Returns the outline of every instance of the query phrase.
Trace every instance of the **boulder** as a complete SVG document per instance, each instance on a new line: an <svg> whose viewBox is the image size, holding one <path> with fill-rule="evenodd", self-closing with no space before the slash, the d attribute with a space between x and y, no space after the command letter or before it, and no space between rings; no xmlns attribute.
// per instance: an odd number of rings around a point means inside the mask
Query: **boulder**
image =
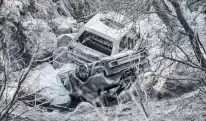
<svg viewBox="0 0 206 121"><path fill-rule="evenodd" d="M26 45L26 49L28 54L33 55L35 53L37 54L37 58L40 59L46 57L50 55L52 55L53 52L56 47L57 43L57 40L55 35L52 31L50 27L49 27L47 23L42 20L38 19L34 19L22 23L23 27L23 32L25 36L27 39Z"/></svg>
<svg viewBox="0 0 206 121"><path fill-rule="evenodd" d="M4 31L2 35L7 35L7 36L6 40L10 39L9 44L9 50L10 48L9 54L11 55L9 59L9 60L11 64L10 66L14 69L12 70L18 70L23 68L27 66L30 60L32 55L37 53L37 59L41 59L47 56L52 55L51 53L56 46L56 42L57 42L55 34L53 33L47 23L42 20L32 18L36 18L37 11L46 16L46 13L48 9L43 9L44 6L40 8L40 4L36 3L40 1L20 0L14 0L10 1L6 0L8 1L4 1L4 4L1 8L0 18L1 20L0 31ZM51 1L49 0L45 0L43 4L51 3ZM34 10L36 10L35 12L31 12L32 6L33 5L34 6ZM37 6L44 12L41 12L36 9ZM43 19L43 16L39 18ZM0 38L2 38L1 36L0 34ZM37 48L38 48L38 52L37 52Z"/></svg>
<svg viewBox="0 0 206 121"><path fill-rule="evenodd" d="M19 23L20 21L21 14L22 15L24 15L28 9L28 8L30 4L28 0L15 0L9 1L11 0L6 0L5 2L4 0L4 5L2 6L0 15L6 18L11 21L16 22L14 23Z"/></svg>
<svg viewBox="0 0 206 121"><path fill-rule="evenodd" d="M76 33L71 33L73 34L63 34L58 36L57 38L58 44L57 42L57 47L66 47L73 38L75 37Z"/></svg>
<svg viewBox="0 0 206 121"><path fill-rule="evenodd" d="M81 120L90 121L97 121L102 119L104 119L98 116L102 116L102 113L101 115L99 110L100 109L98 109L89 103L85 102L81 102L75 109L69 117L69 120L72 121L83 121Z"/></svg>
<svg viewBox="0 0 206 121"><path fill-rule="evenodd" d="M54 51L53 56L54 60L53 61L53 67L56 69L62 67L64 64L69 63L69 59L67 55L68 55L68 51L67 47L62 47L58 48Z"/></svg>
<svg viewBox="0 0 206 121"><path fill-rule="evenodd" d="M67 34L71 33L76 32L76 28L77 24L76 25L76 20L75 20L72 18L58 17L60 18L57 18L53 19L50 25L56 35L58 36L62 34Z"/></svg>
<svg viewBox="0 0 206 121"><path fill-rule="evenodd" d="M85 113L86 112L94 110L95 107L91 104L87 102L82 102L78 105L77 105L76 109L74 111L74 115L77 114Z"/></svg>
<svg viewBox="0 0 206 121"><path fill-rule="evenodd" d="M59 11L58 13L58 8L56 4L50 0L29 0L30 2L29 8L28 11L32 14L33 18L38 19L50 20L56 18L60 16Z"/></svg>
<svg viewBox="0 0 206 121"><path fill-rule="evenodd" d="M177 77L172 77L173 79L167 79L165 83L161 89L158 93L158 97L161 98L169 98L183 95L184 94L195 90L199 88L197 87L202 85L201 81L193 81L188 79L187 81L186 79L188 77L186 77L182 80L180 79L184 77L180 77L179 80ZM174 78L177 78L178 79L176 79Z"/></svg>
<svg viewBox="0 0 206 121"><path fill-rule="evenodd" d="M169 98L184 95L182 94L188 93L197 89L200 87L204 86L204 82L202 80L205 76L206 75L199 70L195 70L192 68L190 68L182 64L178 64L177 66L176 64L176 70L175 70L168 76L164 78L158 78L162 80L163 79L165 80L164 83L160 84L163 86L157 92L159 98Z"/></svg>
<svg viewBox="0 0 206 121"><path fill-rule="evenodd" d="M69 63L70 62L69 60L68 53L68 49L67 47L69 43L76 35L76 33L71 33L73 34L63 34L57 37L58 42L57 46L59 47L53 52L53 59L54 57L53 63L53 67L56 69L61 67L65 64Z"/></svg>
<svg viewBox="0 0 206 121"><path fill-rule="evenodd" d="M78 23L77 28L80 29L85 25L83 22L79 22L81 23Z"/></svg>
<svg viewBox="0 0 206 121"><path fill-rule="evenodd" d="M37 95L39 100L41 99L41 100L51 104L52 105L69 105L71 100L69 95L69 91L67 90L66 90L61 81L58 77L59 70L55 70L49 63L45 63L41 65L40 65L30 72L26 80L23 85L24 92L26 92L26 94L33 94Z"/></svg>

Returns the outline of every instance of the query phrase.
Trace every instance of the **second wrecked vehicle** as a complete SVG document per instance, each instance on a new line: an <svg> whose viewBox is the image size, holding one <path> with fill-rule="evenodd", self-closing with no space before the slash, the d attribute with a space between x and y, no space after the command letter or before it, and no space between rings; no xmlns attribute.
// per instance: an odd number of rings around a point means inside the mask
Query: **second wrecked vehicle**
<svg viewBox="0 0 206 121"><path fill-rule="evenodd" d="M136 74L142 71L149 66L149 62L147 58L148 54L146 48L140 48L139 45L138 37L134 30L132 30L133 23L128 19L124 16L117 13L111 12L101 12L96 14L92 19L88 21L72 41L68 44L68 55L67 55L70 60L70 62L76 64L75 68L65 70L58 75L65 86L71 93L70 95L73 97L80 98L87 101L92 103L96 103L95 99L97 99L101 94L112 97L119 94L124 90L128 88L135 80Z"/></svg>

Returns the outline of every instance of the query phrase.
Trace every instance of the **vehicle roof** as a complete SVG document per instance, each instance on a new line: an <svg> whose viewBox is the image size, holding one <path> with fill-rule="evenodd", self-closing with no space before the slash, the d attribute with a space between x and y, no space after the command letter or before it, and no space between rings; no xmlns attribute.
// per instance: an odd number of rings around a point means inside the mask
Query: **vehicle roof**
<svg viewBox="0 0 206 121"><path fill-rule="evenodd" d="M100 12L98 13L86 23L84 27L85 27L94 31L102 34L106 36L107 36L113 40L110 41L120 41L122 38L124 36L131 30L133 23L132 21L125 17L125 16L118 13L112 12ZM116 25L121 25L116 28L112 27L107 25L104 23L103 22L104 20L108 20L116 24Z"/></svg>

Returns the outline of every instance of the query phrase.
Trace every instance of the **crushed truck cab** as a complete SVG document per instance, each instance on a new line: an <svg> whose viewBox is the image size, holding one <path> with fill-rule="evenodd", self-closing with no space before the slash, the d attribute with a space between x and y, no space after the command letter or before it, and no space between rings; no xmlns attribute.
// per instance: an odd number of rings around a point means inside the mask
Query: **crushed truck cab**
<svg viewBox="0 0 206 121"><path fill-rule="evenodd" d="M102 58L117 54L121 51L128 49L132 49L134 46L137 40L135 33L132 31L132 27L133 23L128 19L124 16L117 13L111 12L101 12L97 14L86 23L82 28L77 35L71 42L68 46L69 52L70 52L69 57L72 62L79 64L90 63L101 59Z"/></svg>
<svg viewBox="0 0 206 121"><path fill-rule="evenodd" d="M73 40L69 43L68 48L68 57L71 63L77 64L76 68L71 71L66 71L58 74L67 89L71 91L71 95L78 97L82 97L89 102L89 100L97 97L100 92L107 91L109 95L115 94L119 94L123 90L129 87L136 77L136 74L143 72L147 68L149 67L149 60L147 59L148 53L146 48L137 47L139 46L138 36L132 28L133 22L124 16L120 14L113 12L100 12L88 21L82 28Z"/></svg>

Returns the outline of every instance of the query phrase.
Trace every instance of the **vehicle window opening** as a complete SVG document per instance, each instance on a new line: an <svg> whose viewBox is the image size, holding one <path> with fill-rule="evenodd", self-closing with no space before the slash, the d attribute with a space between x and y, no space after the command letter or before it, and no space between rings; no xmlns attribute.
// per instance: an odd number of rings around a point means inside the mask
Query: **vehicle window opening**
<svg viewBox="0 0 206 121"><path fill-rule="evenodd" d="M120 44L119 48L120 46L119 51L121 51L131 49L133 49L135 45L135 40L129 37L124 36L120 42Z"/></svg>
<svg viewBox="0 0 206 121"><path fill-rule="evenodd" d="M105 54L107 55L111 55L112 52L113 44L112 42L107 40L103 38L88 32L84 32L80 37L78 41L79 42L88 47L95 50Z"/></svg>

